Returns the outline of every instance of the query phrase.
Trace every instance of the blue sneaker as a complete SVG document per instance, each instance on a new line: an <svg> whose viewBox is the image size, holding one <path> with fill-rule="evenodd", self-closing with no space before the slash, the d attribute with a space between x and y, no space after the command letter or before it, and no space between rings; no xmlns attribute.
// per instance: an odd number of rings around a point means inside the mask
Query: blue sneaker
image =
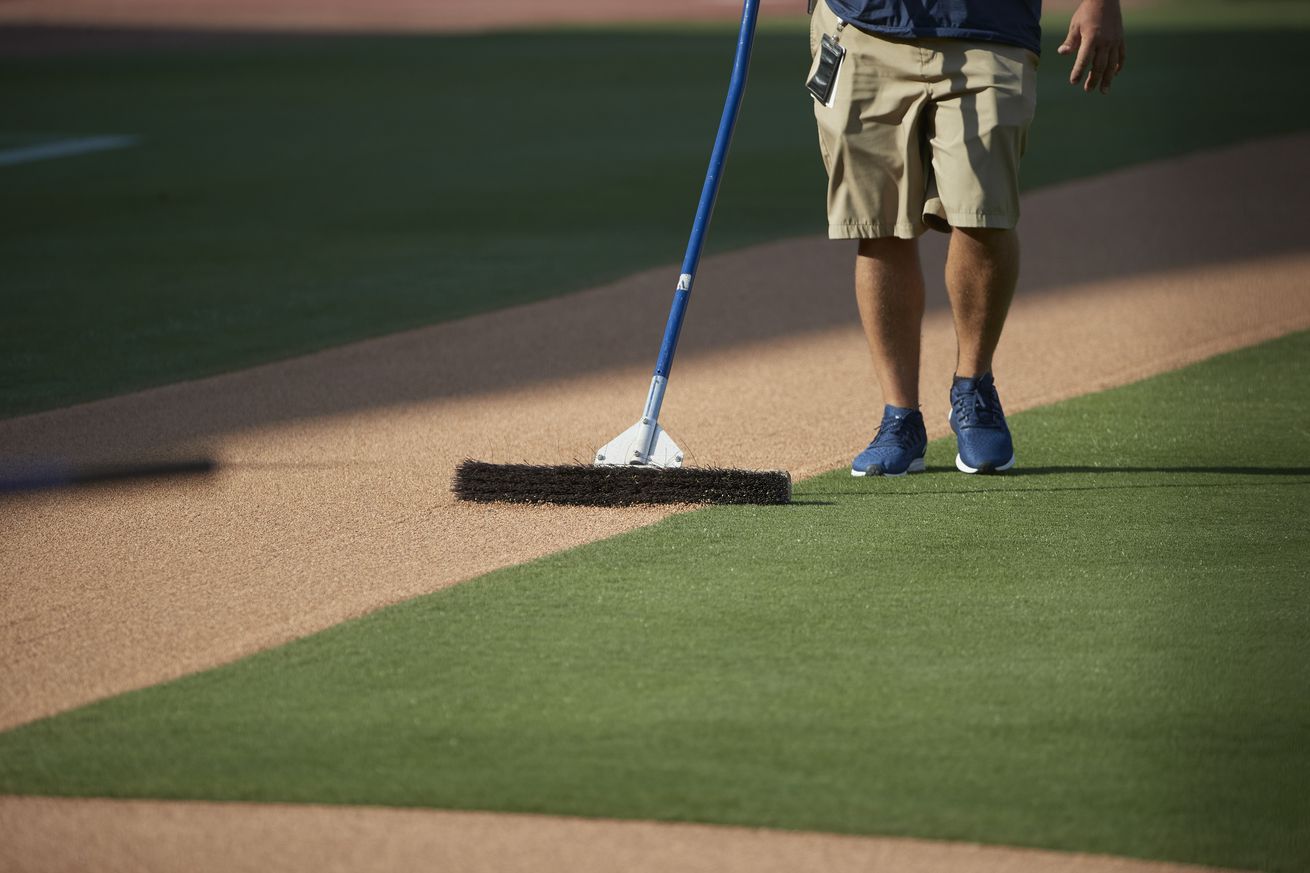
<svg viewBox="0 0 1310 873"><path fill-rule="evenodd" d="M976 378L955 377L951 389L951 403L950 424L957 437L958 452L956 460L957 469L966 473L984 473L1005 471L1014 466L1016 459L1011 436L990 372Z"/></svg>
<svg viewBox="0 0 1310 873"><path fill-rule="evenodd" d="M927 441L925 425L921 413L917 410L886 405L879 429L870 445L853 460L851 472L852 476L861 477L868 475L902 476L908 473L924 471Z"/></svg>

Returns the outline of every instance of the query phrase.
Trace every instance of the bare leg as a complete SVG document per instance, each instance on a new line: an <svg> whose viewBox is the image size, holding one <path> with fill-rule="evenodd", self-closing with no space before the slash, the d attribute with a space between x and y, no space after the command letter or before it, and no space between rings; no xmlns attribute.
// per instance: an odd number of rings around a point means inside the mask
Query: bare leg
<svg viewBox="0 0 1310 873"><path fill-rule="evenodd" d="M963 377L976 377L991 371L992 361L1015 290L1019 273L1020 251L1018 237L1015 230L956 228L952 231L946 267L946 282L952 306L958 349L956 374Z"/></svg>
<svg viewBox="0 0 1310 873"><path fill-rule="evenodd" d="M919 258L917 240L884 238L861 240L856 261L855 280L858 307L885 402L900 407L917 408L919 404L918 382L919 378L921 326L924 309L924 284Z"/></svg>

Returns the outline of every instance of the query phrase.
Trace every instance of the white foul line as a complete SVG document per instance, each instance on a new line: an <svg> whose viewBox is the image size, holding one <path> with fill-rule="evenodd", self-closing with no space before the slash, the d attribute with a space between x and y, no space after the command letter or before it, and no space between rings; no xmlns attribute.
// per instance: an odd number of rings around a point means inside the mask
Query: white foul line
<svg viewBox="0 0 1310 873"><path fill-rule="evenodd" d="M139 143L139 138L132 136L106 135L100 136L61 140L23 147L0 150L0 166L7 166L43 160L130 147Z"/></svg>

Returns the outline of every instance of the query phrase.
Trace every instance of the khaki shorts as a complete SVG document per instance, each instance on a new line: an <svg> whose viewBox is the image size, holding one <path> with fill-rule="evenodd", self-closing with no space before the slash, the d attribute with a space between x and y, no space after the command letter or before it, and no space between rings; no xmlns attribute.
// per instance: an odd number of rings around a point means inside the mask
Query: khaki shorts
<svg viewBox="0 0 1310 873"><path fill-rule="evenodd" d="M930 227L1014 228L1019 218L1019 164L1035 109L1037 56L1029 49L997 43L935 38L908 40L880 37L849 24L840 30L839 43L847 49L829 109L814 101L821 150L829 178L827 195L830 239L897 237L914 239ZM841 20L820 0L811 20L812 75L817 64L817 50L822 33L834 34Z"/></svg>

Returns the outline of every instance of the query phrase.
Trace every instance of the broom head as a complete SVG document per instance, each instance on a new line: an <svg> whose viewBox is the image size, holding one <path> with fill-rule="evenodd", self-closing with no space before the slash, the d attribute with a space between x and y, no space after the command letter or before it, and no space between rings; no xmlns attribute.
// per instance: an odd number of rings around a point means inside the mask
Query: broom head
<svg viewBox="0 0 1310 873"><path fill-rule="evenodd" d="M501 464L466 459L456 469L452 488L459 499L468 501L601 506L625 506L641 504L787 504L791 498L791 479L788 471L757 471L717 468L665 468L643 465L620 466Z"/></svg>

